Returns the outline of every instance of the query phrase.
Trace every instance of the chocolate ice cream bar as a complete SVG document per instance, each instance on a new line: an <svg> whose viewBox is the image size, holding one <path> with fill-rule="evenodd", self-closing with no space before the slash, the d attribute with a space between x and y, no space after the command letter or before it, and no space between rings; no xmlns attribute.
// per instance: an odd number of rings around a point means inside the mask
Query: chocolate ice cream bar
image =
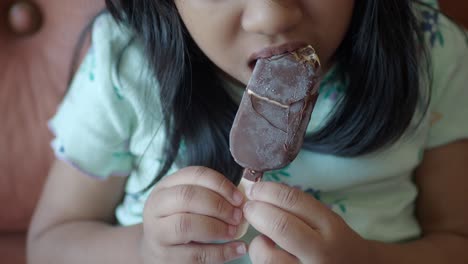
<svg viewBox="0 0 468 264"><path fill-rule="evenodd" d="M258 59L251 78L244 93L230 133L230 151L236 162L245 168L243 177L253 181L259 181L265 171L279 169L284 167L294 160L303 144L306 129L318 95L317 91L320 78L320 62L314 49L310 45L295 51L267 58Z"/></svg>

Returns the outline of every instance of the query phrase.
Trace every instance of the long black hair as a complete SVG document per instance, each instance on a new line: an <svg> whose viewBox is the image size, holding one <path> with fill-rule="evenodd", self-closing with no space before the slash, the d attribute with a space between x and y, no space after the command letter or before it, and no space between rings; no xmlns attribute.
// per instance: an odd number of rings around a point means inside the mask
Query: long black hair
<svg viewBox="0 0 468 264"><path fill-rule="evenodd" d="M337 63L349 79L349 85L328 121L320 130L307 137L304 144L304 149L342 156L355 156L365 154L386 146L400 138L409 126L419 105L427 105L427 101L422 100L424 91L420 89L421 83L420 74L426 64L424 58L426 53L418 23L412 7L414 0L368 0L357 1L350 27L344 40L335 55ZM188 33L179 16L173 0L106 0L107 8L117 21L133 29L136 37L143 45L152 70L158 82L167 139L165 146L165 159L162 167L152 184L165 175L173 163L177 162L182 142L184 146L183 165L203 165L217 170L236 183L240 180L241 167L234 162L229 151L229 132L236 112L237 106L226 92L212 62L202 53Z"/></svg>

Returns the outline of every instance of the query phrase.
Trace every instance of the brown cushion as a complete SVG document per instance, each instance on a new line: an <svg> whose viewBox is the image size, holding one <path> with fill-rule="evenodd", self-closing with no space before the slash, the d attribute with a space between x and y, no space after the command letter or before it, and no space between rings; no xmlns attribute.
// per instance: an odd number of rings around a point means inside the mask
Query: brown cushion
<svg viewBox="0 0 468 264"><path fill-rule="evenodd" d="M468 28L468 1L452 0L439 0L440 5L442 10L450 16L456 21L462 25L466 28Z"/></svg>
<svg viewBox="0 0 468 264"><path fill-rule="evenodd" d="M0 42L2 46L0 50L0 119L2 123L0 131L0 231L8 231L25 230L28 224L53 156L49 146L51 136L47 128L47 121L53 114L64 93L73 49L78 37L84 26L103 5L103 1L91 0L40 0L34 1L41 19L34 18L29 21L40 25L32 25L33 31L24 30L19 32L12 29L9 12L14 0L0 0ZM24 24L25 19L21 18L14 23Z"/></svg>

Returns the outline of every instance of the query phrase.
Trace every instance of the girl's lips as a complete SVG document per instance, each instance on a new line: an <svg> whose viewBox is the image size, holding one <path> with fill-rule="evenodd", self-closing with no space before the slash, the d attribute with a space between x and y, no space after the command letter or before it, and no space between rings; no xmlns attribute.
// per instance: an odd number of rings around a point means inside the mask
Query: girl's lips
<svg viewBox="0 0 468 264"><path fill-rule="evenodd" d="M249 67L253 70L255 66L257 60L261 58L268 58L277 55L283 54L287 52L292 52L298 49L308 45L306 42L297 41L295 42L290 42L278 45L275 45L264 48L253 53L249 56L248 63Z"/></svg>

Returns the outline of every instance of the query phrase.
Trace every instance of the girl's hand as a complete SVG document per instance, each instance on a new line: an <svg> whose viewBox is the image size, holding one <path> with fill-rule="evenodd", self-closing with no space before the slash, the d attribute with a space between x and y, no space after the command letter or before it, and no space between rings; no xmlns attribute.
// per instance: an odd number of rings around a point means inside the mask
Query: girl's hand
<svg viewBox="0 0 468 264"><path fill-rule="evenodd" d="M269 182L260 182L254 184L246 194L251 201L246 202L244 209L244 216L253 227L263 234L255 238L249 246L249 254L253 263L303 263L326 264L357 263L374 263L371 256L371 242L362 238L349 227L341 217L311 196L297 189L281 184Z"/></svg>
<svg viewBox="0 0 468 264"><path fill-rule="evenodd" d="M143 221L143 232L141 248L143 263L223 263L245 254L246 249L244 242L212 243L216 241L232 241L236 236L238 226L241 222L242 214L240 207L243 202L243 196L231 182L218 172L202 167L188 167L162 179L155 187L145 205Z"/></svg>

